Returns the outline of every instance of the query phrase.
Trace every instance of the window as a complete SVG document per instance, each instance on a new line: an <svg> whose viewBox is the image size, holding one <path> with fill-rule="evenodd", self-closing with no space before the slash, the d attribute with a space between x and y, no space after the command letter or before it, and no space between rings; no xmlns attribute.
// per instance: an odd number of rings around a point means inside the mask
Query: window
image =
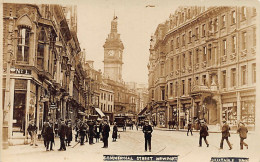
<svg viewBox="0 0 260 162"><path fill-rule="evenodd" d="M232 36L232 53L235 53L236 51L236 36Z"/></svg>
<svg viewBox="0 0 260 162"><path fill-rule="evenodd" d="M202 81L204 86L206 86L206 75L202 75Z"/></svg>
<svg viewBox="0 0 260 162"><path fill-rule="evenodd" d="M241 78L242 84L243 85L247 84L246 83L246 77L247 79L246 72L246 65L241 67L241 71L242 75L241 74L242 80Z"/></svg>
<svg viewBox="0 0 260 162"><path fill-rule="evenodd" d="M226 27L226 16L224 14L222 17L222 28Z"/></svg>
<svg viewBox="0 0 260 162"><path fill-rule="evenodd" d="M196 79L195 83L197 84L195 85L199 85L199 77L194 78Z"/></svg>
<svg viewBox="0 0 260 162"><path fill-rule="evenodd" d="M198 26L195 30L195 35L197 41L199 37L199 29Z"/></svg>
<svg viewBox="0 0 260 162"><path fill-rule="evenodd" d="M232 11L231 16L231 24L235 24L236 22L236 12L234 11Z"/></svg>
<svg viewBox="0 0 260 162"><path fill-rule="evenodd" d="M252 82L255 83L256 83L256 63L253 63L252 66Z"/></svg>
<svg viewBox="0 0 260 162"><path fill-rule="evenodd" d="M174 95L173 94L173 83L170 83L170 96Z"/></svg>
<svg viewBox="0 0 260 162"><path fill-rule="evenodd" d="M152 98L154 98L154 90L152 90Z"/></svg>
<svg viewBox="0 0 260 162"><path fill-rule="evenodd" d="M170 50L173 51L174 47L174 41L172 40L171 39Z"/></svg>
<svg viewBox="0 0 260 162"><path fill-rule="evenodd" d="M204 23L202 26L202 37L205 37L206 35L206 28L205 30L206 26Z"/></svg>
<svg viewBox="0 0 260 162"><path fill-rule="evenodd" d="M214 22L214 32L217 32L218 30L218 19L216 18Z"/></svg>
<svg viewBox="0 0 260 162"><path fill-rule="evenodd" d="M231 71L231 87L237 86L236 85L236 68L232 68Z"/></svg>
<svg viewBox="0 0 260 162"><path fill-rule="evenodd" d="M104 93L104 100L106 100L106 93Z"/></svg>
<svg viewBox="0 0 260 162"><path fill-rule="evenodd" d="M164 102L165 98L165 90L163 88L161 91L161 97L163 98L161 98Z"/></svg>
<svg viewBox="0 0 260 162"><path fill-rule="evenodd" d="M226 88L226 71L224 71L226 70L222 71L222 88Z"/></svg>
<svg viewBox="0 0 260 162"><path fill-rule="evenodd" d="M196 52L196 63L199 63L199 49L197 47Z"/></svg>
<svg viewBox="0 0 260 162"><path fill-rule="evenodd" d="M176 70L179 70L179 56L177 56L176 61Z"/></svg>
<svg viewBox="0 0 260 162"><path fill-rule="evenodd" d="M212 61L211 60L212 57L211 52L211 44L209 44L208 47L208 60Z"/></svg>
<svg viewBox="0 0 260 162"><path fill-rule="evenodd" d="M253 46L256 46L256 28L253 28Z"/></svg>
<svg viewBox="0 0 260 162"><path fill-rule="evenodd" d="M175 85L175 95L177 98L178 94L178 82L176 80Z"/></svg>
<svg viewBox="0 0 260 162"><path fill-rule="evenodd" d="M223 52L223 56L225 56L227 53L227 44L225 38L222 43Z"/></svg>
<svg viewBox="0 0 260 162"><path fill-rule="evenodd" d="M176 48L179 48L179 42L180 44L179 40L179 37L177 37L176 40Z"/></svg>
<svg viewBox="0 0 260 162"><path fill-rule="evenodd" d="M182 95L185 95L185 80L182 80Z"/></svg>
<svg viewBox="0 0 260 162"><path fill-rule="evenodd" d="M192 52L190 50L189 55L189 61L188 59L189 63L188 61L190 67L192 64Z"/></svg>
<svg viewBox="0 0 260 162"><path fill-rule="evenodd" d="M253 7L253 11L252 15L253 17L256 16L256 9L257 8Z"/></svg>
<svg viewBox="0 0 260 162"><path fill-rule="evenodd" d="M184 69L185 67L185 54L184 52L182 60L182 65Z"/></svg>
<svg viewBox="0 0 260 162"><path fill-rule="evenodd" d="M170 70L173 71L173 68L174 62L173 58L171 58L170 63Z"/></svg>
<svg viewBox="0 0 260 162"><path fill-rule="evenodd" d="M16 60L18 61L25 62L27 62L28 64L29 60L29 50L30 30L29 30L25 28L20 28L18 31L18 43L17 48L18 48Z"/></svg>
<svg viewBox="0 0 260 162"><path fill-rule="evenodd" d="M45 48L46 38L46 34L43 28L42 28L39 34L38 38L38 42L37 55L37 67L41 69L44 69L44 58Z"/></svg>
<svg viewBox="0 0 260 162"><path fill-rule="evenodd" d="M206 61L207 53L207 47L205 45L203 48L203 61Z"/></svg>
<svg viewBox="0 0 260 162"><path fill-rule="evenodd" d="M192 32L190 30L189 32L189 36L188 43L191 43L192 36Z"/></svg>
<svg viewBox="0 0 260 162"><path fill-rule="evenodd" d="M182 46L185 46L185 34L183 34L182 37Z"/></svg>
<svg viewBox="0 0 260 162"><path fill-rule="evenodd" d="M212 31L213 27L213 22L211 21L213 20L209 21L208 28L209 31Z"/></svg>
<svg viewBox="0 0 260 162"><path fill-rule="evenodd" d="M242 49L246 49L246 40L247 34L248 33L244 32L242 34Z"/></svg>
<svg viewBox="0 0 260 162"><path fill-rule="evenodd" d="M190 9L188 9L187 15L187 19L190 19L191 18Z"/></svg>
<svg viewBox="0 0 260 162"><path fill-rule="evenodd" d="M101 102L101 109L103 112L103 104Z"/></svg>
<svg viewBox="0 0 260 162"><path fill-rule="evenodd" d="M242 18L241 16L242 21L246 19L247 13L246 15L247 10L246 12L246 7L242 7L241 10L241 14Z"/></svg>
<svg viewBox="0 0 260 162"><path fill-rule="evenodd" d="M189 78L188 81L188 91L190 94L191 90L191 88L192 84L191 86L192 81L191 83L191 78Z"/></svg>

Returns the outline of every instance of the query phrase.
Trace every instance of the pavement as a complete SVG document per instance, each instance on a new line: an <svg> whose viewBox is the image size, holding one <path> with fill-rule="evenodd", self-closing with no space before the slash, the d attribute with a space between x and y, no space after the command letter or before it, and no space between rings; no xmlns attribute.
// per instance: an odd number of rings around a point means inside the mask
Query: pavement
<svg viewBox="0 0 260 162"><path fill-rule="evenodd" d="M78 144L73 148L71 147L77 143L72 141L72 146L68 147L66 151L58 151L60 143L58 138L55 139L54 151L46 151L43 144L43 141L38 141L38 146L22 145L17 145L11 146L6 150L2 150L2 162L28 162L32 161L43 162L49 162L56 161L54 162L87 161L103 161L103 155L178 155L178 162L192 162L196 161L203 162L209 162L212 157L248 157L250 162L259 162L260 157L259 152L259 135L255 133L250 133L245 141L249 145L249 149L240 150L240 144L239 146L240 139L238 134L231 134L230 141L234 149L229 150L227 143L224 141L224 149L220 151L219 146L221 138L221 133L209 133L207 139L209 143L209 147L207 148L203 140L202 147L198 147L199 137L199 133L195 131L191 137L191 135L187 136L186 130L171 130L164 128L154 128L152 135L152 152L144 152L144 136L141 129L128 130L124 132L119 128L120 137L116 142L112 142L112 137L111 139L112 132L110 132L109 143L109 148L102 148L103 144L102 141L91 145L87 143L82 146Z"/></svg>

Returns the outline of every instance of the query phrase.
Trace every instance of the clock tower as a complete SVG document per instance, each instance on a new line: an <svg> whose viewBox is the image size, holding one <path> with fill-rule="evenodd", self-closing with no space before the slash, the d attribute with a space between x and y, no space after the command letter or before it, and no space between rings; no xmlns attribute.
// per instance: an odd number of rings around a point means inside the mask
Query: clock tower
<svg viewBox="0 0 260 162"><path fill-rule="evenodd" d="M110 33L109 33L105 43L103 46L104 48L104 75L115 81L120 81L122 78L122 70L123 60L122 62L123 54L122 56L124 47L122 42L120 38L120 34L117 33L117 16L114 16L113 20L111 22L111 29Z"/></svg>

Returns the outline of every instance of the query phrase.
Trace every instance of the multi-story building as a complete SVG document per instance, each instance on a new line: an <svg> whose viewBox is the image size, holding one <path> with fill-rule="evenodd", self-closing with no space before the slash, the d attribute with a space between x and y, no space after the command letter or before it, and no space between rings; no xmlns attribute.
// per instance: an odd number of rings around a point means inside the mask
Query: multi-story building
<svg viewBox="0 0 260 162"><path fill-rule="evenodd" d="M151 39L149 63L148 65L149 73L149 99L153 120L156 120L158 125L165 128L170 120L175 120L182 129L189 119L205 119L209 125L221 124L222 119L226 119L230 126L236 127L239 121L245 122L249 128L254 129L255 125L256 65L256 9L252 7L198 7L179 7L169 18L165 23L159 24L154 34Z"/></svg>
<svg viewBox="0 0 260 162"><path fill-rule="evenodd" d="M76 26L77 20L75 12L76 8L72 6L68 7L63 7L59 5L45 5L23 4L15 4L7 3L3 5L3 47L3 84L4 118L3 130L5 139L8 138L9 145L15 136L18 133L27 140L27 128L30 120L34 120L39 130L42 128L42 123L48 119L52 120L74 118L78 118L78 112L75 107L82 106L84 109L84 86L75 82L83 83L84 77L78 58L81 50L77 39ZM67 19L73 21L68 25ZM7 146L7 140L3 140Z"/></svg>
<svg viewBox="0 0 260 162"><path fill-rule="evenodd" d="M103 113L107 116L108 116L110 123L112 123L114 118L114 93L111 86L110 86L104 82L103 81L100 87L100 98L99 107Z"/></svg>

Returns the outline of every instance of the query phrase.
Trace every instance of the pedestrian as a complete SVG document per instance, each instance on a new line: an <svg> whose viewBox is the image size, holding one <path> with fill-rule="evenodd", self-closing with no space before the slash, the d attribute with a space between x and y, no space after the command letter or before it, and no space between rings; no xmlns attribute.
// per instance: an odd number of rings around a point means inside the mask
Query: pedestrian
<svg viewBox="0 0 260 162"><path fill-rule="evenodd" d="M101 121L101 123L99 125L100 136L100 140L103 141L103 134L102 136L103 128L103 121Z"/></svg>
<svg viewBox="0 0 260 162"><path fill-rule="evenodd" d="M223 122L222 131L222 138L220 144L220 149L223 149L223 144L224 140L226 140L228 145L229 145L230 150L229 148L230 151L232 148L231 144L228 139L230 136L230 131L229 133L230 128L228 124L227 125L226 120L221 121Z"/></svg>
<svg viewBox="0 0 260 162"><path fill-rule="evenodd" d="M96 123L94 129L95 133L96 143L99 142L100 134L100 128L98 123Z"/></svg>
<svg viewBox="0 0 260 162"><path fill-rule="evenodd" d="M56 120L54 125L55 137L58 137L58 128L59 128L57 120Z"/></svg>
<svg viewBox="0 0 260 162"><path fill-rule="evenodd" d="M80 124L80 138L81 136L80 141L80 145L84 145L84 141L86 133L86 128L87 130L86 124L87 123L82 121Z"/></svg>
<svg viewBox="0 0 260 162"><path fill-rule="evenodd" d="M115 142L117 138L117 135L118 129L115 121L113 128L112 139L113 137L113 142Z"/></svg>
<svg viewBox="0 0 260 162"><path fill-rule="evenodd" d="M71 146L70 143L71 142L73 137L72 136L72 126L71 122L68 122L66 134L66 146Z"/></svg>
<svg viewBox="0 0 260 162"><path fill-rule="evenodd" d="M54 139L53 124L49 122L47 122L46 133L45 131L46 135L45 138L46 136L46 151L49 151L49 145L50 147L50 151L53 151L52 146L53 148Z"/></svg>
<svg viewBox="0 0 260 162"><path fill-rule="evenodd" d="M137 120L136 125L136 129L138 132L138 126L139 124Z"/></svg>
<svg viewBox="0 0 260 162"><path fill-rule="evenodd" d="M102 148L108 148L108 140L110 129L110 128L107 121L104 121L104 124L102 133L104 145Z"/></svg>
<svg viewBox="0 0 260 162"><path fill-rule="evenodd" d="M94 124L93 120L89 120L91 121L88 123L89 131L89 143L90 145L94 144L93 139L95 134L94 129Z"/></svg>
<svg viewBox="0 0 260 162"><path fill-rule="evenodd" d="M240 122L239 127L237 131L239 133L240 139L240 149L243 150L243 146L244 144L247 148L248 150L248 143L247 145L244 141L247 137L248 130L244 123L242 122Z"/></svg>
<svg viewBox="0 0 260 162"><path fill-rule="evenodd" d="M209 134L208 131L207 123L206 125L205 121L203 121L201 122L200 131L199 146L200 148L202 145L202 139L203 137L205 142L207 146L208 148L209 146L208 142L206 138Z"/></svg>
<svg viewBox="0 0 260 162"><path fill-rule="evenodd" d="M61 120L61 124L59 130L60 144L60 149L57 150L60 151L66 151L65 140L66 135L67 127L65 124L65 121L63 120Z"/></svg>
<svg viewBox="0 0 260 162"><path fill-rule="evenodd" d="M46 121L44 121L41 133L42 136L44 141L44 146L47 147L47 127L49 126L48 122L48 118Z"/></svg>
<svg viewBox="0 0 260 162"><path fill-rule="evenodd" d="M31 142L30 146L35 145L33 146L38 146L36 143L36 138L37 130L37 126L35 124L34 120L31 120L31 121L27 129L28 132L31 137Z"/></svg>
<svg viewBox="0 0 260 162"><path fill-rule="evenodd" d="M145 139L145 151L147 151L147 143L149 147L149 152L151 152L151 139L153 130L151 125L149 123L147 119L145 122L145 125L143 127L143 131Z"/></svg>
<svg viewBox="0 0 260 162"><path fill-rule="evenodd" d="M191 137L193 135L192 132L192 123L190 119L188 124L187 137L188 135L190 130L191 133Z"/></svg>
<svg viewBox="0 0 260 162"><path fill-rule="evenodd" d="M79 136L80 132L80 122L81 124L80 120L80 118L76 123L74 128L75 132L75 141L76 143Z"/></svg>

